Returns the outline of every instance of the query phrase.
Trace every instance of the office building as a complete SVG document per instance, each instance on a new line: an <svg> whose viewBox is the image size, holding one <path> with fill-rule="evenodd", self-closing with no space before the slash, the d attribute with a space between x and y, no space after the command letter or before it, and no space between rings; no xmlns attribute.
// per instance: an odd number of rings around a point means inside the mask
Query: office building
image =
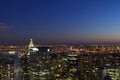
<svg viewBox="0 0 120 80"><path fill-rule="evenodd" d="M106 69L107 74L108 73L112 80L120 80L120 66L114 66L110 65L112 66L107 66Z"/></svg>
<svg viewBox="0 0 120 80"><path fill-rule="evenodd" d="M78 80L79 80L80 74L78 70L78 55L73 51L72 51L67 55L68 63L68 75L71 76L72 76L72 80L75 80L73 79ZM70 78L70 80L71 80L71 79Z"/></svg>
<svg viewBox="0 0 120 80"><path fill-rule="evenodd" d="M21 68L19 62L18 54L17 54L13 52L9 52L11 53L1 54L0 55L0 80L20 80L21 78L21 70L20 72Z"/></svg>
<svg viewBox="0 0 120 80"><path fill-rule="evenodd" d="M97 80L103 80L106 75L106 69L104 67L100 67L97 72Z"/></svg>
<svg viewBox="0 0 120 80"><path fill-rule="evenodd" d="M35 52L31 50L28 60L29 60L29 69L31 73L31 79L34 80L38 79L41 80L48 80L50 77L50 67L51 69L50 64L50 60L49 47L38 47L37 49L39 50Z"/></svg>

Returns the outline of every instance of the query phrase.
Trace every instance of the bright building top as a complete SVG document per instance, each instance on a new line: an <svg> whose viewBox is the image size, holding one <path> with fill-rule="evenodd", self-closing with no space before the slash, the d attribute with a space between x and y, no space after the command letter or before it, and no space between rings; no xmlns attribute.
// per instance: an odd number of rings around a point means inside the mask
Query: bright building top
<svg viewBox="0 0 120 80"><path fill-rule="evenodd" d="M33 48L34 46L33 41L34 40L30 39L29 48Z"/></svg>

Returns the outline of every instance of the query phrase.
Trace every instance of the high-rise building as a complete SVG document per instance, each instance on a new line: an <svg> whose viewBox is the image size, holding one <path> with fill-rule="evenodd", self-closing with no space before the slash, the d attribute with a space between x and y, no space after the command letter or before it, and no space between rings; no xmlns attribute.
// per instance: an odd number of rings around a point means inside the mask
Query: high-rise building
<svg viewBox="0 0 120 80"><path fill-rule="evenodd" d="M112 66L107 66L106 69L107 74L108 73L112 80L120 80L120 66L114 66L110 65Z"/></svg>
<svg viewBox="0 0 120 80"><path fill-rule="evenodd" d="M29 59L29 70L31 73L31 80L37 80L35 79L44 80L49 80L50 78L50 67L51 69L50 64L50 57L51 59L49 52L50 48L49 50L49 47L38 47L37 49L39 50L37 51L35 53L33 48L30 52Z"/></svg>
<svg viewBox="0 0 120 80"><path fill-rule="evenodd" d="M21 70L19 62L18 54L15 53L14 55L13 52L9 52L11 53L1 54L0 57L0 80L20 80L21 78L21 74L20 70Z"/></svg>
<svg viewBox="0 0 120 80"><path fill-rule="evenodd" d="M28 61L29 67L28 65L28 70L30 73L30 80L49 80L50 78L50 67L51 69L50 62L50 57L51 59L50 52L50 48L48 47L35 47L33 44L32 38L30 41L28 52L28 57L27 55Z"/></svg>
<svg viewBox="0 0 120 80"><path fill-rule="evenodd" d="M30 42L28 47L31 48L35 47L33 43L33 40L31 39L30 38Z"/></svg>
<svg viewBox="0 0 120 80"><path fill-rule="evenodd" d="M100 67L97 72L97 80L103 80L106 75L106 69L104 67Z"/></svg>
<svg viewBox="0 0 120 80"><path fill-rule="evenodd" d="M22 67L21 74L22 72L21 78L22 76L21 80L30 80L30 72L28 70L29 66L28 61L27 54L25 54L21 56L20 59L21 69Z"/></svg>
<svg viewBox="0 0 120 80"><path fill-rule="evenodd" d="M37 50L38 52L38 50L33 43L33 40L31 38L30 41L28 48L28 52L27 55L31 55L29 54L34 52L34 54Z"/></svg>
<svg viewBox="0 0 120 80"><path fill-rule="evenodd" d="M72 80L73 80L76 79L74 80L79 80L80 72L79 74L78 67L78 56L75 52L71 52L67 55L68 63L68 74L70 77L71 75L73 79Z"/></svg>

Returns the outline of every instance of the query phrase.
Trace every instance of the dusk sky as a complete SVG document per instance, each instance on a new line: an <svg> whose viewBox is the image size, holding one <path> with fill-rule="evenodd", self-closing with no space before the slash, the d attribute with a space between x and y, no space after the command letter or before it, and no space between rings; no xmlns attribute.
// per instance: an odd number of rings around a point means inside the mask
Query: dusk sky
<svg viewBox="0 0 120 80"><path fill-rule="evenodd" d="M59 43L57 44L70 43L78 43L82 41L120 41L120 0L1 0L0 3L0 45L9 44L13 45L16 44L28 44L29 39L32 38L36 44L52 44Z"/></svg>

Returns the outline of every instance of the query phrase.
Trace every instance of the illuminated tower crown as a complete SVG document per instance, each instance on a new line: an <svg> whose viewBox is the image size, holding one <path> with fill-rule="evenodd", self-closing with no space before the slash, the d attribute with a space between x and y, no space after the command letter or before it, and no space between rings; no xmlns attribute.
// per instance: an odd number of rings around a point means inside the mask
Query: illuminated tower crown
<svg viewBox="0 0 120 80"><path fill-rule="evenodd" d="M30 39L29 48L33 48L34 46L33 41L34 40Z"/></svg>

